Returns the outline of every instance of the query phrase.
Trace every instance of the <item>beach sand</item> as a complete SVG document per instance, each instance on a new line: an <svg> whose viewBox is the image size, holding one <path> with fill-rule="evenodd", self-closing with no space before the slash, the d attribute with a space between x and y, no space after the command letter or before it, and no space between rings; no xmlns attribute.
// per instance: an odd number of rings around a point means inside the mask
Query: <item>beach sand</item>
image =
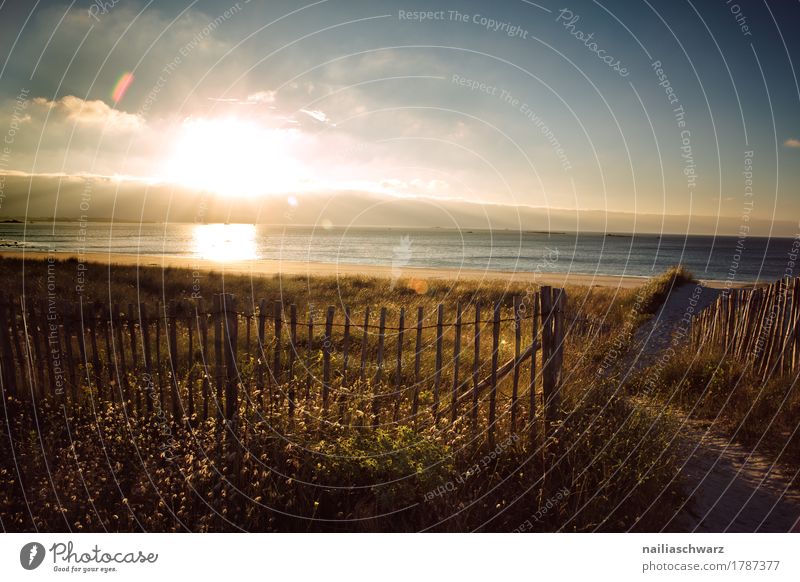
<svg viewBox="0 0 800 582"><path fill-rule="evenodd" d="M413 268L403 267L398 269L386 266L349 264L341 263L336 264L269 260L222 262L191 257L96 253L85 253L81 256L75 253L24 252L0 252L1 258L33 260L45 260L52 255L58 260L76 259L87 263L168 268L182 268L203 272L213 271L235 275L248 275L256 277L283 275L311 277L316 276L359 276L429 280L492 281L531 282L558 287L569 285L632 288L638 287L647 281L648 277L609 275L604 274L504 272L472 270ZM714 288L725 288L726 281L701 281L704 285ZM742 284L733 284L734 288L746 286Z"/></svg>

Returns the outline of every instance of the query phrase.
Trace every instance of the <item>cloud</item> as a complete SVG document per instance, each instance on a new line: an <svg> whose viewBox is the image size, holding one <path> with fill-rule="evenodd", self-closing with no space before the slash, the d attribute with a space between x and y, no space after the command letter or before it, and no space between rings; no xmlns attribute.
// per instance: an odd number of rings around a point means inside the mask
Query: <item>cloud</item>
<svg viewBox="0 0 800 582"><path fill-rule="evenodd" d="M276 91L260 91L247 96L247 102L253 103L266 104L271 104L275 102L276 98Z"/></svg>
<svg viewBox="0 0 800 582"><path fill-rule="evenodd" d="M209 97L208 99L215 102L229 103L245 105L255 105L266 104L271 105L275 103L276 99L276 91L260 91L249 95L245 99L235 98L225 98Z"/></svg>
<svg viewBox="0 0 800 582"><path fill-rule="evenodd" d="M318 110L312 110L300 109L301 112L318 121L324 123L328 123L329 119L327 115L322 111Z"/></svg>
<svg viewBox="0 0 800 582"><path fill-rule="evenodd" d="M144 120L140 115L132 114L112 108L101 100L95 100L87 101L75 96L68 95L56 101L51 101L39 96L33 99L34 105L44 108L53 109L65 116L67 120L75 123L91 125L101 125L111 130L128 131L135 131L143 128L145 124Z"/></svg>
<svg viewBox="0 0 800 582"><path fill-rule="evenodd" d="M800 148L800 139L792 138L790 138L785 141L783 145L786 147L791 148Z"/></svg>

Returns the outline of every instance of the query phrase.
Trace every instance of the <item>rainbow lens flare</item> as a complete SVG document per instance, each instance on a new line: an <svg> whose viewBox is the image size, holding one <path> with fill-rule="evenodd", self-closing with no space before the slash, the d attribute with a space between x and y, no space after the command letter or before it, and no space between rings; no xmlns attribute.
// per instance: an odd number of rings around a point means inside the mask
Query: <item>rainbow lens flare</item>
<svg viewBox="0 0 800 582"><path fill-rule="evenodd" d="M115 103L121 100L132 83L134 79L134 75L129 72L125 72L119 79L116 84L112 93L112 98Z"/></svg>

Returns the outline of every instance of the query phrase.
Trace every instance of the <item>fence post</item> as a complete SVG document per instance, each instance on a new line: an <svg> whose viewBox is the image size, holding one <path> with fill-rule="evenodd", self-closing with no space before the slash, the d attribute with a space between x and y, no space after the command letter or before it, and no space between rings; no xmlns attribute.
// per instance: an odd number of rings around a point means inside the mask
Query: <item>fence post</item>
<svg viewBox="0 0 800 582"><path fill-rule="evenodd" d="M545 424L547 432L549 432L549 424L553 419L553 405L555 376L553 371L555 366L553 345L553 314L551 288L543 285L540 290L541 314L542 324L541 328L542 344L542 375L544 410Z"/></svg>
<svg viewBox="0 0 800 582"><path fill-rule="evenodd" d="M105 352L106 356L106 363L105 367L108 384L108 392L112 403L116 403L116 394L113 385L117 366L112 357L113 352L112 348L110 335L111 315L111 306L99 305L97 311L103 332ZM120 399L124 398L120 391Z"/></svg>
<svg viewBox="0 0 800 582"><path fill-rule="evenodd" d="M515 348L514 355L515 361L513 371L512 398L511 399L511 415L510 419L512 435L516 434L516 430L518 391L520 372L520 364L519 360L521 351L521 315L520 310L521 300L520 296L515 295L513 299L513 312L515 336Z"/></svg>
<svg viewBox="0 0 800 582"><path fill-rule="evenodd" d="M147 379L146 383L147 385L146 389L148 394L145 395L147 414L152 414L155 388L155 381L152 364L149 334L149 321L147 316L146 305L143 303L139 303L139 327L142 338L144 362ZM80 344L82 347L83 343L81 340Z"/></svg>
<svg viewBox="0 0 800 582"><path fill-rule="evenodd" d="M439 414L440 393L439 395L441 376L441 372L443 355L442 351L443 347L443 305L440 303L437 308L437 327L435 364L434 379L433 402L433 411L434 425L438 424Z"/></svg>
<svg viewBox="0 0 800 582"><path fill-rule="evenodd" d="M455 334L454 338L453 359L453 379L451 399L451 424L456 422L458 411L458 398L460 386L460 363L461 341L462 317L462 307L460 302L457 302L456 309Z"/></svg>
<svg viewBox="0 0 800 582"><path fill-rule="evenodd" d="M179 401L178 374L179 359L178 358L177 335L178 306L175 300L170 300L168 307L168 345L170 360L170 381L173 421L177 422L180 418Z"/></svg>
<svg viewBox="0 0 800 582"><path fill-rule="evenodd" d="M194 388L195 384L196 368L194 364L195 359L194 340L194 329L192 313L192 304L188 302L182 303L182 312L185 316L185 323L188 334L187 364L189 367L187 382L188 415L189 421L194 417L195 411L195 403Z"/></svg>
<svg viewBox="0 0 800 582"><path fill-rule="evenodd" d="M15 370L13 355L11 348L9 328L9 313L7 301L3 298L0 298L0 343L2 343L2 374L4 397L11 395L16 395Z"/></svg>
<svg viewBox="0 0 800 582"><path fill-rule="evenodd" d="M380 408L381 388L383 367L384 345L385 340L386 308L382 307L380 313L379 334L377 352L377 365L373 389L373 427L377 427L379 422Z"/></svg>
<svg viewBox="0 0 800 582"><path fill-rule="evenodd" d="M264 374L267 351L265 345L266 306L266 300L262 299L259 305L259 309L257 327L258 354L257 379L258 390L260 391L262 403L263 405L263 395L265 390L264 379Z"/></svg>
<svg viewBox="0 0 800 582"><path fill-rule="evenodd" d="M536 360L537 352L541 346L538 323L539 315L539 305L540 295L537 291L533 296L531 334L532 332L532 344L533 348L531 352L530 361L529 396L529 429L531 432L531 440L534 444L537 440L536 419Z"/></svg>
<svg viewBox="0 0 800 582"><path fill-rule="evenodd" d="M166 324L165 317L166 308L162 307L161 301L157 301L156 306L156 315L155 319L156 327L156 343L156 355L155 368L158 381L161 409L166 415L166 395L164 387L164 377L163 362L161 356L161 345L162 325Z"/></svg>
<svg viewBox="0 0 800 582"><path fill-rule="evenodd" d="M792 319L794 324L793 355L791 372L800 368L800 277L794 279L794 311Z"/></svg>
<svg viewBox="0 0 800 582"><path fill-rule="evenodd" d="M423 307L419 305L417 313L416 339L415 350L414 387L412 402L412 417L415 423L418 412L420 385L420 371L423 331Z"/></svg>
<svg viewBox="0 0 800 582"><path fill-rule="evenodd" d="M555 377L552 407L552 418L556 418L560 414L562 394L561 396L563 372L563 360L565 337L565 328L564 321L567 304L567 292L563 288L559 290L554 306L556 311L554 323L555 341L555 364L553 372Z"/></svg>
<svg viewBox="0 0 800 582"><path fill-rule="evenodd" d="M488 433L489 447L493 449L495 445L496 403L497 395L497 374L499 351L500 321L500 312L501 304L498 300L494 305L493 318L492 349L491 362L491 380L488 425Z"/></svg>
<svg viewBox="0 0 800 582"><path fill-rule="evenodd" d="M481 308L479 303L475 303L474 351L472 373L473 393L471 414L472 420L472 431L477 434L478 409L479 395L479 384L481 341Z"/></svg>
<svg viewBox="0 0 800 582"><path fill-rule="evenodd" d="M117 347L114 353L118 353L117 361L119 362L119 372L121 397L123 402L123 408L127 408L130 400L130 392L128 383L127 366L124 343L123 342L122 318L119 305L115 304L113 308L113 315L120 320L114 323L114 317L110 318L110 324L114 327L115 334L114 334ZM68 345L70 342L69 335L65 333Z"/></svg>
<svg viewBox="0 0 800 582"><path fill-rule="evenodd" d="M86 306L86 312L82 311L82 318L88 319L88 326L90 338L90 344L92 352L93 376L94 383L97 393L98 398L102 399L102 370L96 336L96 315L93 303ZM83 308L83 303L81 299L81 305Z"/></svg>
<svg viewBox="0 0 800 582"><path fill-rule="evenodd" d="M368 351L368 332L370 312L369 306L367 306L365 310L363 330L362 338L360 370L360 378L362 385L366 380L366 363Z"/></svg>
<svg viewBox="0 0 800 582"><path fill-rule="evenodd" d="M46 396L44 373L44 369L48 352L43 341L45 332L44 328L38 329L39 322L37 313L35 309L35 305L32 301L27 311L26 326L34 346L34 351L35 355L37 379L39 387L39 396L43 398ZM70 374L71 386L74 394L75 371L74 364L70 357L67 362ZM65 334L69 340L66 324L66 312L64 319L65 329ZM26 304L22 304L22 312L25 313ZM67 340L67 346L71 347Z"/></svg>
<svg viewBox="0 0 800 582"><path fill-rule="evenodd" d="M201 298L196 307L196 316L199 320L200 331L201 353L203 369L203 378L201 386L201 390L203 399L203 420L208 420L208 414L209 402L211 394L211 388L209 368L210 357L211 357L208 347L208 315L205 309L205 302Z"/></svg>
<svg viewBox="0 0 800 582"><path fill-rule="evenodd" d="M403 393L402 386L402 365L405 321L405 308L401 307L399 316L398 325L397 348L397 356L395 376L395 404L393 416L393 422L398 422Z"/></svg>
<svg viewBox="0 0 800 582"><path fill-rule="evenodd" d="M126 318L129 336L129 341L131 348L131 369L133 381L132 385L129 384L129 390L134 393L131 396L131 400L135 399L135 406L137 413L141 415L143 412L141 404L141 396L140 391L135 389L137 385L135 379L138 375L140 369L137 356L135 322L134 315L135 311L132 303L128 303Z"/></svg>
<svg viewBox="0 0 800 582"><path fill-rule="evenodd" d="M50 394L55 396L57 391L56 378L50 343L50 321L48 320L43 301L40 305L40 309L37 320L41 335L40 340L41 345L42 363L40 366L47 369L47 379L49 380ZM74 362L70 362L72 374L76 374ZM77 398L76 389L73 388L73 401ZM66 324L66 306L63 308L65 312L62 319ZM47 394L42 383L43 394ZM57 325L59 321L56 319L52 321ZM44 372L42 369L42 378L44 382Z"/></svg>
<svg viewBox="0 0 800 582"><path fill-rule="evenodd" d="M323 345L323 411L327 412L329 404L330 382L331 343L332 339L332 327L334 315L334 306L329 306L326 314L325 335Z"/></svg>
<svg viewBox="0 0 800 582"><path fill-rule="evenodd" d="M350 315L351 311L349 306L345 306L344 338L343 339L343 361L342 382L342 386L345 387L348 385L348 374L347 374L349 359L350 335Z"/></svg>
<svg viewBox="0 0 800 582"><path fill-rule="evenodd" d="M295 304L290 304L290 340L289 363L288 370L289 382L288 399L289 401L288 406L290 419L293 417L295 408L295 399L296 397L294 375L294 369L297 347L297 309Z"/></svg>
<svg viewBox="0 0 800 582"><path fill-rule="evenodd" d="M314 341L313 340L314 335L313 326L313 306L309 306L308 311L308 320L307 324L308 334L308 338L306 356L305 360L306 364L306 376L305 399L309 401L312 378L312 354Z"/></svg>
<svg viewBox="0 0 800 582"><path fill-rule="evenodd" d="M19 365L18 366L20 381L20 385L27 395L32 393L32 379L27 376L28 369L26 362L26 355L20 342L18 326L17 325L17 312L16 303L10 295L8 299L10 329L14 351ZM57 326L56 329L56 339L58 340L59 336ZM59 342L59 353L60 351L60 340Z"/></svg>
<svg viewBox="0 0 800 582"><path fill-rule="evenodd" d="M225 374L223 362L222 315L222 296L218 294L214 294L213 301L212 314L214 326L214 342L215 364L215 384L216 388L215 395L216 415L217 425L221 426L223 419L223 389Z"/></svg>
<svg viewBox="0 0 800 582"><path fill-rule="evenodd" d="M73 317L70 303L64 303L64 316L62 320L64 327L64 347L67 358L67 368L69 368L70 394L71 401L74 402L77 397L77 384L78 378L76 373L77 365L75 361L75 355L72 349L72 319ZM32 336L28 333L28 320L25 311L25 304L20 297L20 310L24 318L25 330L25 335L26 339ZM33 354L30 354L30 343L34 344L35 351L35 342L31 339L27 349L30 355L31 366L34 363ZM44 393L40 390L39 395L44 397ZM31 381L33 381L33 372L31 372ZM65 400L66 402L66 391L64 391Z"/></svg>
<svg viewBox="0 0 800 582"><path fill-rule="evenodd" d="M281 301L275 300L273 307L274 331L275 337L273 373L276 387L281 386L282 370L281 368L282 364L281 354L282 346L282 327L283 309Z"/></svg>
<svg viewBox="0 0 800 582"><path fill-rule="evenodd" d="M227 375L226 390L226 420L233 425L236 420L238 408L238 370L237 366L238 332L238 315L236 309L236 299L232 294L226 293L222 297L225 320L225 347Z"/></svg>

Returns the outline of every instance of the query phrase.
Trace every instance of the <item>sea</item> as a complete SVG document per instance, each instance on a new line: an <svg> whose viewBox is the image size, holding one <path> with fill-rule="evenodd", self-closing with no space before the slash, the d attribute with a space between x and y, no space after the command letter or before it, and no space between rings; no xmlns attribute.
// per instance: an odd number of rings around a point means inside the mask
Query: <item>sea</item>
<svg viewBox="0 0 800 582"><path fill-rule="evenodd" d="M772 281L783 276L800 276L800 235L796 238L599 233L539 232L530 231L391 228L284 227L247 224L231 224L34 222L0 224L0 250L8 252L39 251L62 253L101 253L189 257L221 261L288 261L415 268L475 270L495 272L568 273L602 275L652 276L673 265L683 264L699 279L738 282Z"/></svg>

